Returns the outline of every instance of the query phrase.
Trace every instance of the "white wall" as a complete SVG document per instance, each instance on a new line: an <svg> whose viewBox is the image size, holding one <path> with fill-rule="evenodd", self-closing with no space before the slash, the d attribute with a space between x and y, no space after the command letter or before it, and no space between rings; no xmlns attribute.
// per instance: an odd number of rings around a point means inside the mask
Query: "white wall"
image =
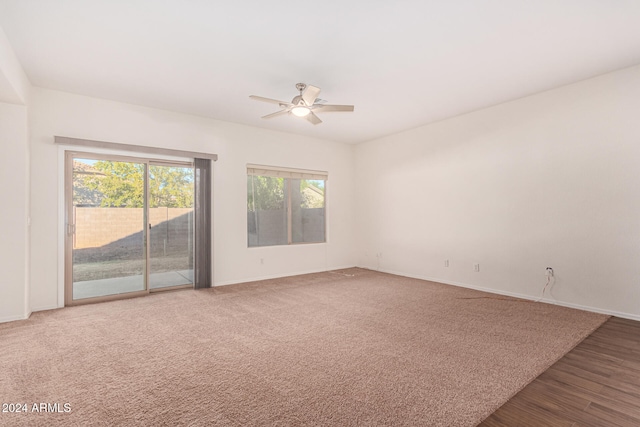
<svg viewBox="0 0 640 427"><path fill-rule="evenodd" d="M26 106L0 103L0 183L0 198L2 205L0 212L0 322L27 318L30 313L27 305L28 285L28 227L27 223L28 211L28 127Z"/></svg>
<svg viewBox="0 0 640 427"><path fill-rule="evenodd" d="M214 120L48 90L34 88L31 112L32 227L31 272L32 289L31 304L34 311L59 306L61 285L59 281L61 260L59 228L63 220L58 212L61 196L60 178L62 174L59 147L54 145L54 135L115 142L216 153L220 159L213 165L214 233L214 284L219 285L251 280L345 267L355 266L354 235L352 229L353 193L353 146ZM328 243L247 249L246 208L246 163L251 163L328 171L327 229Z"/></svg>
<svg viewBox="0 0 640 427"><path fill-rule="evenodd" d="M0 26L0 102L27 105L29 98L29 93L31 86L29 81L9 42L3 29Z"/></svg>
<svg viewBox="0 0 640 427"><path fill-rule="evenodd" d="M28 226L29 204L29 172L28 105L30 84L2 28L0 28L0 177L2 184L0 188L0 196L3 203L0 214L0 322L26 318L31 313L28 305L29 293L29 230Z"/></svg>
<svg viewBox="0 0 640 427"><path fill-rule="evenodd" d="M544 271L547 266L554 268L556 276L550 299L566 305L579 306L640 319L640 80L640 70L638 66L362 144L356 147L356 181L359 266L537 299L545 283ZM480 272L473 272L473 263L480 263ZM443 267L448 258L450 267Z"/></svg>

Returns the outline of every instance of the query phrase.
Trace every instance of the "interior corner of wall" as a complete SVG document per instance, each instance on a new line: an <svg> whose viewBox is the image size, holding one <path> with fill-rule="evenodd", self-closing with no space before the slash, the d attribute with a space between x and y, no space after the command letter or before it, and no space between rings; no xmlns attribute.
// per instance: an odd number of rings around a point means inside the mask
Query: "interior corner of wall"
<svg viewBox="0 0 640 427"><path fill-rule="evenodd" d="M15 104L27 105L30 100L30 96L31 84L10 43L3 29L0 26L0 101Z"/></svg>

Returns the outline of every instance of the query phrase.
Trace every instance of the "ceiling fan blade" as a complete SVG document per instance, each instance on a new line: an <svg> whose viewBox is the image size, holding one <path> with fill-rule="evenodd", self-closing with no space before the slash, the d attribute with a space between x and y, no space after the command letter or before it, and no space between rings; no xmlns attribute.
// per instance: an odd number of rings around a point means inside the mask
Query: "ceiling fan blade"
<svg viewBox="0 0 640 427"><path fill-rule="evenodd" d="M315 112L316 111L329 112L335 111L333 112L350 112L354 111L354 106L352 105L335 105L323 104L315 106L314 107Z"/></svg>
<svg viewBox="0 0 640 427"><path fill-rule="evenodd" d="M315 125L322 123L322 120L312 112L309 112L309 114L303 117L306 119L306 120Z"/></svg>
<svg viewBox="0 0 640 427"><path fill-rule="evenodd" d="M287 106L291 105L289 102L276 100L274 99L251 95L250 98L259 101L271 103L281 105Z"/></svg>
<svg viewBox="0 0 640 427"><path fill-rule="evenodd" d="M320 92L320 88L310 85L308 85L302 94L302 98L306 105L308 106L312 106L317 98Z"/></svg>
<svg viewBox="0 0 640 427"><path fill-rule="evenodd" d="M269 119L283 115L289 113L289 110L287 109L283 110L282 110L263 116L262 119Z"/></svg>

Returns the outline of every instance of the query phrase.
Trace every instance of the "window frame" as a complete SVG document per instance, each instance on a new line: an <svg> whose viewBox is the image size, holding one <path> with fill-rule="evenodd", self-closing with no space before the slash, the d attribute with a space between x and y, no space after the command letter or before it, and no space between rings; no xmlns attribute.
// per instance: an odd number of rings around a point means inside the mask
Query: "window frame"
<svg viewBox="0 0 640 427"><path fill-rule="evenodd" d="M268 244L251 246L249 240L250 232L247 224L247 247L250 248L315 244L327 244L327 190L328 172L324 171L310 170L281 167L247 164L247 178L254 176L281 178L284 180L284 188L285 204L284 209L286 213L287 242L282 244ZM323 195L323 237L322 241L310 242L293 242L293 222L292 187L291 182L294 180L321 180L324 182ZM247 204L247 213L250 212L248 202Z"/></svg>

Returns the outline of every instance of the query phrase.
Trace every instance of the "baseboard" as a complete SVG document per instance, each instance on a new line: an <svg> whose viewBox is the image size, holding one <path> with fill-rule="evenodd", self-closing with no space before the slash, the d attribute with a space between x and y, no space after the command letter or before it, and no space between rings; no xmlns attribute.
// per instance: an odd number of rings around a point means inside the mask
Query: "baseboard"
<svg viewBox="0 0 640 427"><path fill-rule="evenodd" d="M12 322L13 321L24 320L28 319L31 313L29 313L26 317L23 315L8 316L4 317L0 317L0 323Z"/></svg>
<svg viewBox="0 0 640 427"><path fill-rule="evenodd" d="M369 269L395 275L440 283L448 285L456 286L480 291L494 294L508 296L533 301L538 301L539 297L518 293L493 289L474 285L431 277L410 274L402 272L398 272L393 270L381 269L377 270ZM543 298L538 302L541 302L587 311L614 316L631 320L640 321L640 315L633 314L604 309L596 307L581 305L547 298ZM366 267L359 268L370 269Z"/></svg>
<svg viewBox="0 0 640 427"><path fill-rule="evenodd" d="M357 267L353 265L349 265L347 266L333 266L329 268L309 270L289 273L285 274L275 274L271 275L261 276L238 280L226 281L214 283L214 287L231 285L235 284L252 282L264 280L274 279L293 276L316 273L324 272L343 269L352 268Z"/></svg>
<svg viewBox="0 0 640 427"><path fill-rule="evenodd" d="M32 312L34 312L50 310L62 308L64 308L57 305L53 305L49 306L44 306L42 307L32 308Z"/></svg>

